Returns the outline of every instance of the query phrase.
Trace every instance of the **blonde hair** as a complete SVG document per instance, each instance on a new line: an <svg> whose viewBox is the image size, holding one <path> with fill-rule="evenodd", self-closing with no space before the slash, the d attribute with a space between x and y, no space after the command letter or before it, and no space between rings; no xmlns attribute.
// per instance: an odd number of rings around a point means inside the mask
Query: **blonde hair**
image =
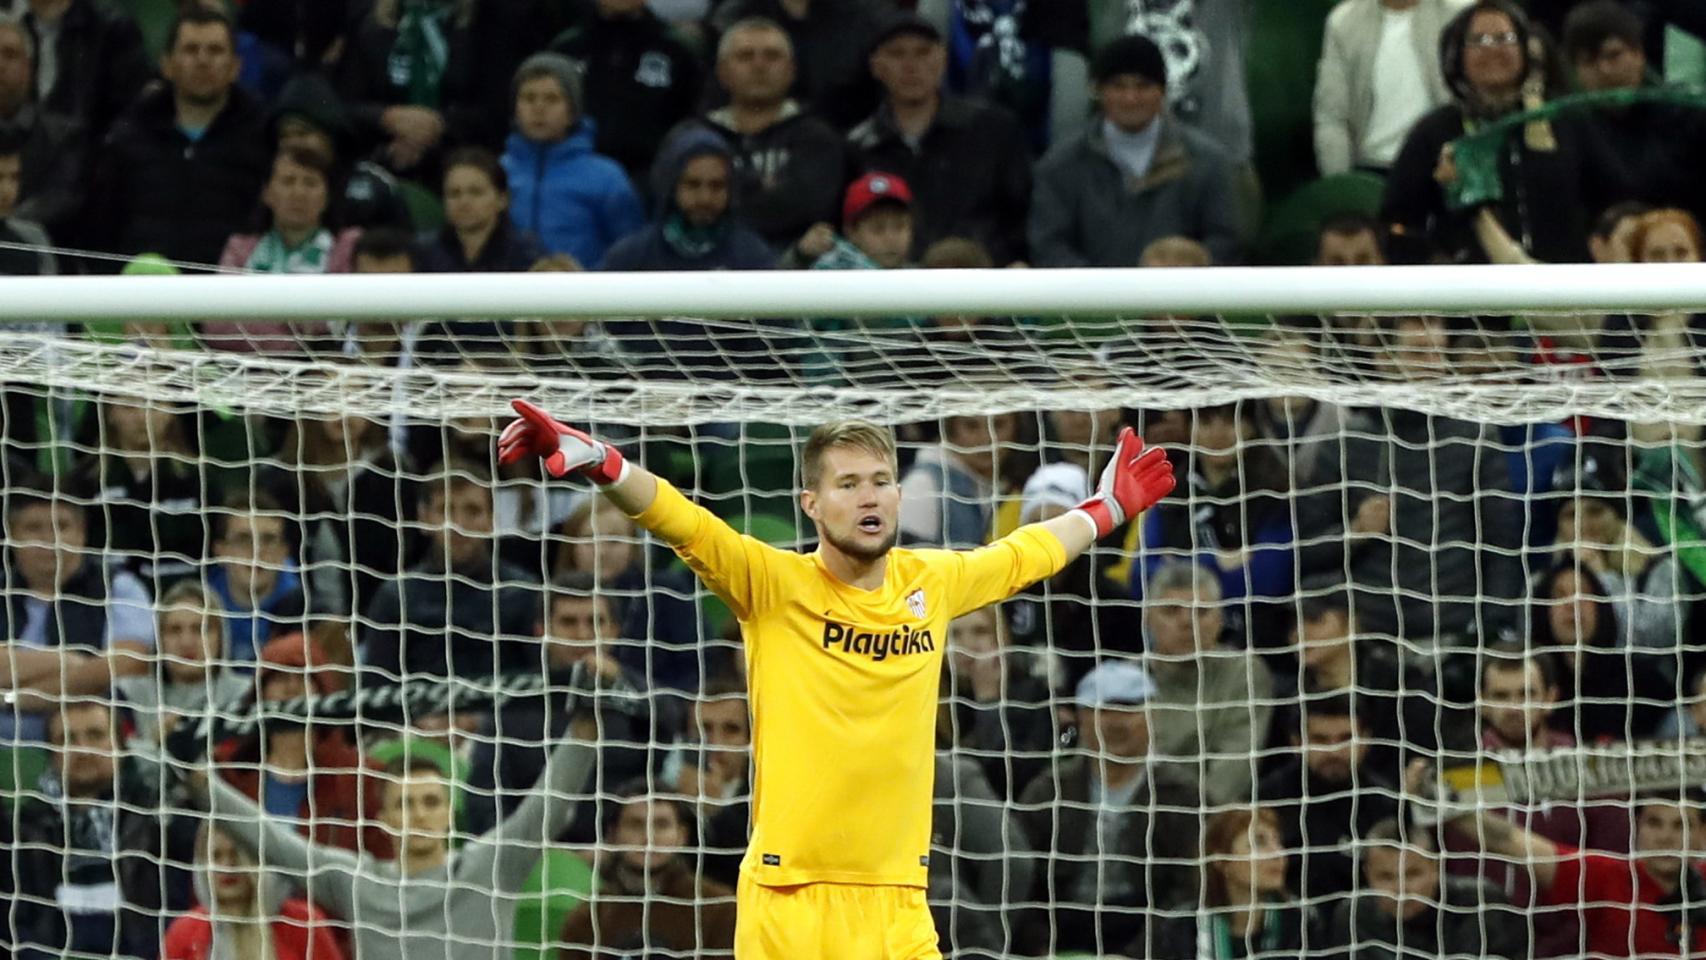
<svg viewBox="0 0 1706 960"><path fill-rule="evenodd" d="M1212 255L1206 246L1190 238L1176 235L1159 238L1147 245L1141 253L1139 265L1143 267L1206 267L1212 265Z"/></svg>
<svg viewBox="0 0 1706 960"><path fill-rule="evenodd" d="M822 457L827 450L837 447L850 447L882 457L892 466L898 467L898 456L893 434L886 428L863 420L847 420L822 425L813 430L806 443L801 458L801 471L805 489L816 489L822 477Z"/></svg>

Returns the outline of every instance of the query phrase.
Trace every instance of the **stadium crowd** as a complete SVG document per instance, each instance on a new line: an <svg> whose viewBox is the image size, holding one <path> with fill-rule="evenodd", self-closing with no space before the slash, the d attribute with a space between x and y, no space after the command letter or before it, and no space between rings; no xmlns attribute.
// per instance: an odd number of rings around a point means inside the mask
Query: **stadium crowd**
<svg viewBox="0 0 1706 960"><path fill-rule="evenodd" d="M1321 264L1701 261L1706 114L1685 85L1706 79L1706 15L1683 1L1346 0L1314 13L1313 160L1306 251L1274 239L1284 179L1260 153L1244 58L1256 13L1238 0L744 0L207 0L171 4L152 29L110 0L0 0L0 273L350 272L1191 266L1299 259ZM1284 396L1194 409L1050 410L902 425L903 543L971 547L1084 500L1114 432L1128 422L1173 453L1179 492L1046 583L954 622L943 675L930 898L946 951L959 956L1674 957L1704 950L1706 800L1683 788L1464 811L1439 794L1431 771L1511 751L1689 739L1706 726L1706 535L1700 424L1579 418L1516 426ZM656 957L726 952L751 799L743 660L732 616L617 509L523 465L492 468L495 421L272 417L10 383L0 393L4 552L0 610L0 955L149 958ZM92 323L37 331L98 342L443 371L921 384L977 361L1022 377L1080 341L1010 317L905 318L717 325L669 322ZM1701 314L1278 321L1251 335L1255 350L1351 377L1421 385L1448 377L1698 377ZM787 428L719 424L603 433L757 537L800 542ZM1102 343L1102 374L1162 382L1217 319L1148 318L1134 344ZM551 679L531 695L425 710L406 691L426 683L522 675ZM1498 199L1460 202L1473 163L1491 163ZM1491 160L1458 153L1458 138L1503 124ZM264 709L264 721L226 736L205 721ZM360 694L372 712L329 710L339 694Z"/></svg>

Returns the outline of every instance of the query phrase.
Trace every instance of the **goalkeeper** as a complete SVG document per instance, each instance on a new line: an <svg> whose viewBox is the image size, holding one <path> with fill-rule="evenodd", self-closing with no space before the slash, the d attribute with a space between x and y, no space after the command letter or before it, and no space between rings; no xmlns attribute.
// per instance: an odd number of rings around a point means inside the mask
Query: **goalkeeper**
<svg viewBox="0 0 1706 960"><path fill-rule="evenodd" d="M538 455L554 477L578 471L643 527L670 545L742 623L753 723L753 825L737 891L736 955L742 960L813 958L939 958L937 935L925 900L934 765L933 726L948 622L1049 576L1172 489L1175 477L1166 456L1125 429L1093 495L1076 509L970 552L896 549L900 496L894 440L888 430L855 420L818 427L803 449L801 508L815 524L820 546L812 555L786 552L739 534L658 477L625 461L616 448L555 420L526 401L516 400L519 415L498 440L500 463Z"/></svg>

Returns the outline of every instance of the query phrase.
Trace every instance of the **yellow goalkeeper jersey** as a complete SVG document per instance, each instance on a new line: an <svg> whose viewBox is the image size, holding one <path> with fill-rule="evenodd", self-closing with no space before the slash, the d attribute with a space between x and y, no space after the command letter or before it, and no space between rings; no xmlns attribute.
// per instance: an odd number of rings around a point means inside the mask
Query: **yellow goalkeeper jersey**
<svg viewBox="0 0 1706 960"><path fill-rule="evenodd" d="M895 549L889 554L884 585L870 592L845 584L828 572L817 555L783 551L737 532L660 479L656 500L636 521L671 544L706 585L729 605L742 626L753 727L752 835L741 870L753 881L770 887L821 882L925 887L930 852L935 720L948 621L1007 596L1062 569L1067 559L1060 540L1041 526L1024 527L989 546L969 551Z"/></svg>

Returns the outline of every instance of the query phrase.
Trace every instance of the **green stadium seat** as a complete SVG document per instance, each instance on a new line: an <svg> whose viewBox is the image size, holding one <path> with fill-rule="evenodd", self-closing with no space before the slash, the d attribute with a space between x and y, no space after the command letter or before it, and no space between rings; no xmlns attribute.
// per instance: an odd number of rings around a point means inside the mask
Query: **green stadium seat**
<svg viewBox="0 0 1706 960"><path fill-rule="evenodd" d="M142 36L145 48L151 63L157 64L166 44L172 25L176 18L179 4L176 0L117 0L117 5L131 16L137 24Z"/></svg>
<svg viewBox="0 0 1706 960"><path fill-rule="evenodd" d="M701 456L700 492L713 510L731 521L742 515L761 512L793 516L797 488L796 471L798 441L792 429L784 425L756 423L745 425L736 444L705 437L698 444Z"/></svg>
<svg viewBox="0 0 1706 960"><path fill-rule="evenodd" d="M597 881L592 867L581 857L565 850L548 850L522 889L514 920L514 938L517 944L513 954L514 960L553 960L556 954L556 945L567 919L593 892Z"/></svg>
<svg viewBox="0 0 1706 960"><path fill-rule="evenodd" d="M444 213L441 200L437 193L416 181L405 179L398 179L399 193L408 211L413 228L418 233L433 233L441 229L445 222Z"/></svg>
<svg viewBox="0 0 1706 960"><path fill-rule="evenodd" d="M0 747L0 800L9 805L16 803L19 791L34 791L42 774L47 768L50 758L47 749L39 747L18 746L14 747Z"/></svg>
<svg viewBox="0 0 1706 960"><path fill-rule="evenodd" d="M797 549L800 534L798 529L791 520L773 514L751 513L728 519L730 524L743 533L748 534L766 543L785 549ZM721 636L732 620L732 613L722 601L713 595L703 600L706 617L713 636ZM678 559L675 564L676 569L685 571L685 564Z"/></svg>
<svg viewBox="0 0 1706 960"><path fill-rule="evenodd" d="M1322 221L1332 216L1347 213L1377 214L1384 190L1384 178L1365 172L1352 172L1314 181L1296 190L1279 203L1270 206L1266 222L1257 241L1256 261L1268 265L1301 265L1309 263L1314 257L1316 234Z"/></svg>

